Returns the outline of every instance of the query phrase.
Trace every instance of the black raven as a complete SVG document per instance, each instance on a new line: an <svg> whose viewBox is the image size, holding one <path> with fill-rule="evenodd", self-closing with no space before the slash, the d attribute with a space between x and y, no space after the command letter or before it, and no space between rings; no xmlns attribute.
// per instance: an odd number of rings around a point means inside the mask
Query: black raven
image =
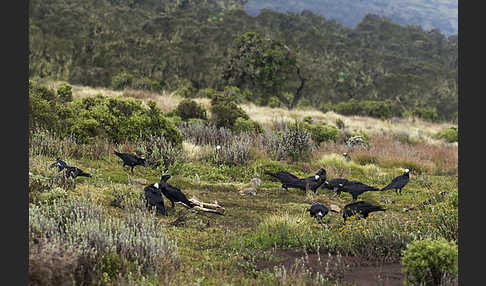
<svg viewBox="0 0 486 286"><path fill-rule="evenodd" d="M316 193L318 188L326 181L326 171L321 168L315 175L301 179L294 175L290 173L285 171L281 171L273 173L267 171L263 173L267 174L280 180L282 184L282 188L286 189L288 192L288 188L297 188L305 191L309 189Z"/></svg>
<svg viewBox="0 0 486 286"><path fill-rule="evenodd" d="M341 193L341 189L343 185L349 182L347 179L341 178L336 178L325 182L321 186L322 189L326 188L330 190L332 190L339 195Z"/></svg>
<svg viewBox="0 0 486 286"><path fill-rule="evenodd" d="M157 210L157 211L166 216L168 215L166 210L165 207L163 198L162 193L159 187L159 183L158 183L144 187L144 193L146 201L146 205L147 207L151 206L155 206Z"/></svg>
<svg viewBox="0 0 486 286"><path fill-rule="evenodd" d="M73 179L79 176L90 177L92 177L92 175L88 173L85 172L79 168L71 166L67 166L66 169L66 176L68 177L72 177Z"/></svg>
<svg viewBox="0 0 486 286"><path fill-rule="evenodd" d="M357 201L359 202L354 202L346 205L343 210L343 217L345 222L349 216L350 217L356 214L361 214L364 218L368 218L369 213L376 211L385 211L385 209L380 206L376 205L371 205L373 204L363 201Z"/></svg>
<svg viewBox="0 0 486 286"><path fill-rule="evenodd" d="M343 152L343 155L348 163L349 162L351 161L351 156L350 158L349 154L346 153L346 151L344 154Z"/></svg>
<svg viewBox="0 0 486 286"><path fill-rule="evenodd" d="M56 163L51 164L48 168L58 167L58 169L59 173L60 171L64 170L66 178L67 177L72 177L73 179L79 176L89 177L93 177L91 175L85 172L79 168L72 166L70 166L60 158L56 158Z"/></svg>
<svg viewBox="0 0 486 286"><path fill-rule="evenodd" d="M167 181L171 176L167 174L161 177L159 184L159 188L164 196L171 201L172 207L173 209L174 207L174 203L177 202L181 202L191 208L195 206L195 204L189 201L182 191L179 189L167 183Z"/></svg>
<svg viewBox="0 0 486 286"><path fill-rule="evenodd" d="M54 167L58 167L58 170L59 172L68 167L67 163L62 160L62 159L58 157L56 160L56 163L51 164L49 167L49 169L53 168Z"/></svg>
<svg viewBox="0 0 486 286"><path fill-rule="evenodd" d="M115 151L114 150L115 155L116 155L123 160L123 167L125 167L127 165L131 167L131 172L133 175L133 170L134 166L139 165L145 166L146 167L148 166L148 162L143 157L139 157L135 155L126 153L122 153Z"/></svg>
<svg viewBox="0 0 486 286"><path fill-rule="evenodd" d="M310 211L310 216L313 217L317 218L318 220L322 220L323 217L328 214L329 210L325 205L321 203L316 202L312 204L310 208L305 211Z"/></svg>
<svg viewBox="0 0 486 286"><path fill-rule="evenodd" d="M375 187L370 186L358 181L348 181L347 183L341 184L338 185L339 188L337 192L340 193L342 190L342 192L346 192L351 194L354 202L356 200L358 196L367 191L379 191L379 189Z"/></svg>
<svg viewBox="0 0 486 286"><path fill-rule="evenodd" d="M404 174L401 175L396 177L392 180L390 184L389 184L380 190L383 191L391 189L395 189L396 192L400 194L401 194L402 188L409 183L409 169L405 169L405 170Z"/></svg>

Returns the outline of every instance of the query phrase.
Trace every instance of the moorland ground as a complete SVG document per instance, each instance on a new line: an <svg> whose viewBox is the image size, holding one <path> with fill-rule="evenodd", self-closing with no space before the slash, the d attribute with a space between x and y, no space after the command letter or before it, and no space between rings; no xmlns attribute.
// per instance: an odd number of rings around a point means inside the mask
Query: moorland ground
<svg viewBox="0 0 486 286"><path fill-rule="evenodd" d="M247 158L244 163L234 164L214 159L217 144L198 144L190 137L183 138L182 151L174 155L176 159L166 170L163 165L146 167L136 166L132 175L114 154L113 150L135 153L141 146L133 142L112 143L104 141L81 145L64 138L57 138L45 131L32 132L29 148L29 210L30 280L67 286L72 279L82 283L94 282L103 285L401 285L404 280L400 263L401 251L413 240L442 237L457 242L458 223L457 218L457 144L435 138L436 133L453 124L426 122L418 119L408 118L382 120L368 117L344 116L331 112L324 113L314 110L289 110L241 104L251 119L270 129L311 116L313 121L335 125L338 118L346 124L342 132L367 135L368 146L351 148L343 140L329 141L313 146L307 159L275 159L267 150L257 134L250 134L243 139L241 134L231 133L238 140L247 140ZM335 194L327 189L319 189L316 194L295 189L283 190L279 182L263 173L267 170L287 170L301 177L314 175L321 167L326 170L328 179L343 177L381 188L407 168L411 170L410 182L399 196L393 191L364 193L359 199L383 206L387 211L374 213L366 220L351 219L345 223L340 212L329 212L321 225L305 211L315 201L342 208L352 200L348 193ZM164 172L172 175L169 183L181 189L189 198L194 197L205 202L216 202L225 208L224 215L188 209L178 203L173 210L166 198L167 217L146 209L142 191L146 185L157 183ZM101 90L82 86L73 86L73 98L92 96L100 92L107 96L136 97L143 101L154 100L162 111L169 112L184 98L170 94L154 94L147 92ZM91 178L64 179L55 169L48 168L57 157L92 174ZM239 153L233 140L221 146ZM208 109L210 104L208 98L194 98ZM260 178L263 184L251 186L250 181L255 178ZM242 194L241 190L254 187L255 194ZM347 151L353 159L349 162L341 155Z"/></svg>

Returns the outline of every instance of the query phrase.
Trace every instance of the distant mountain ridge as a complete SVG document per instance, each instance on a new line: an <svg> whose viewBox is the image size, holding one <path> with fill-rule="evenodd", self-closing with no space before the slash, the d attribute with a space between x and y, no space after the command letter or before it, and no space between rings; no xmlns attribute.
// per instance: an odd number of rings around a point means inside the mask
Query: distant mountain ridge
<svg viewBox="0 0 486 286"><path fill-rule="evenodd" d="M353 28L363 19L366 14L374 14L388 18L394 22L404 26L409 25L417 25L421 27L425 30L438 29L445 35L458 34L458 0L355 0L351 1L335 0L301 0L297 1L293 0L249 0L245 5L245 9L249 14L254 15L258 14L260 10L265 8L282 12L296 12L300 13L303 10L308 10L323 16L328 20L333 19L340 23Z"/></svg>

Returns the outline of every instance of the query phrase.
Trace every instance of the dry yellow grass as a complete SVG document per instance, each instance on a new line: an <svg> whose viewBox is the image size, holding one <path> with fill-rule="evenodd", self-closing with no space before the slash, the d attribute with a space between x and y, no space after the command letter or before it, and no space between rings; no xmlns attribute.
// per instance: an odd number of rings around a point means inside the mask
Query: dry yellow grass
<svg viewBox="0 0 486 286"><path fill-rule="evenodd" d="M288 110L284 108L274 108L259 106L252 103L249 103L240 105L247 113L252 120L268 126L277 121L286 121L301 120L307 116L311 116L314 122L323 122L334 126L339 118L345 123L345 131L351 133L360 132L364 132L370 136L387 136L391 135L400 136L407 136L411 141L424 142L430 144L443 144L443 141L432 138L436 133L443 129L454 125L447 123L433 123L424 121L419 119L403 118L395 118L391 120L383 120L375 118L362 116L345 116L332 112L328 112L324 113L318 110L310 109L300 109ZM73 97L79 97L94 96L100 93L106 96L121 96L137 98L145 102L149 100L155 101L158 107L164 112L168 112L174 109L184 98L178 95L164 91L161 93L131 90L117 91L104 88L95 88L77 85L73 85ZM206 98L194 98L194 100L205 107L210 117L210 99ZM55 88L62 82L48 82L49 87Z"/></svg>

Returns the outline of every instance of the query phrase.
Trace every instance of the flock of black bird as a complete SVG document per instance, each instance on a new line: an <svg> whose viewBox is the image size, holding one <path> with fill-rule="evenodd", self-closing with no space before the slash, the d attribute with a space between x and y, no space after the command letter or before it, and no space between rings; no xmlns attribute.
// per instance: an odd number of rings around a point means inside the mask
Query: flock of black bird
<svg viewBox="0 0 486 286"><path fill-rule="evenodd" d="M286 171L281 171L274 173L266 171L265 174L277 178L282 183L282 187L288 192L288 188L296 188L304 191L311 190L316 193L319 188L332 190L337 196L342 192L349 193L352 197L353 202L346 205L343 211L343 217L346 222L348 217L359 214L366 219L371 212L378 211L386 211L383 207L363 201L355 202L362 193L369 191L384 191L394 189L400 195L402 190L409 181L409 169L405 169L403 174L394 178L388 185L380 189L363 183L358 181L350 181L344 178L335 178L327 181L325 169L321 169L313 176L304 178L300 178ZM311 216L317 218L320 222L324 216L328 214L329 209L324 203L314 202L308 210ZM348 162L351 160L350 156L346 153L342 153Z"/></svg>
<svg viewBox="0 0 486 286"><path fill-rule="evenodd" d="M363 201L356 202L358 196L368 191L383 191L394 189L399 195L409 181L409 170L406 168L404 174L396 177L386 186L380 189L363 183L358 181L350 181L344 178L335 178L330 180L326 180L326 171L322 168L313 176L303 178L299 178L293 174L285 171L281 171L274 173L266 171L265 174L277 178L282 183L282 187L288 192L288 188L296 188L304 191L311 190L316 194L319 188L332 190L335 194L339 195L343 192L351 194L353 202L344 206L343 213L344 222L348 217L359 214L366 219L371 212L378 211L386 211L383 207ZM174 208L174 202L180 202L192 209L195 205L185 195L181 190L167 182L170 177L169 173L161 176L160 182L149 185L144 188L144 195L147 207L152 206L156 208L158 212L166 216L168 215L164 202L163 195L171 202L171 207ZM64 175L68 178L74 179L79 176L91 177L91 175L76 167L70 166L60 158L57 158L56 162L50 165L49 168L57 167L59 172L64 171ZM123 163L123 167L129 166L133 175L133 168L138 165L148 167L147 161L142 157L126 153L122 153L115 151L115 155L122 159ZM315 202L307 210L311 216L321 221L323 217L329 213L329 208L323 203ZM343 154L347 161L351 160L348 154Z"/></svg>
<svg viewBox="0 0 486 286"><path fill-rule="evenodd" d="M144 195L147 207L154 206L158 212L166 216L168 215L167 211L164 204L163 195L171 202L171 207L174 208L174 202L181 202L190 208L194 208L195 204L188 200L184 193L179 189L166 182L171 176L167 174L161 177L160 182L146 186L144 189ZM60 172L64 170L66 179L70 177L74 179L79 176L91 177L91 175L76 167L70 166L60 158L56 158L56 163L51 164L48 168L58 167L58 171ZM114 154L123 160L123 167L128 166L131 168L131 172L133 175L133 168L138 165L147 167L148 165L147 160L134 154L122 153L115 151Z"/></svg>

